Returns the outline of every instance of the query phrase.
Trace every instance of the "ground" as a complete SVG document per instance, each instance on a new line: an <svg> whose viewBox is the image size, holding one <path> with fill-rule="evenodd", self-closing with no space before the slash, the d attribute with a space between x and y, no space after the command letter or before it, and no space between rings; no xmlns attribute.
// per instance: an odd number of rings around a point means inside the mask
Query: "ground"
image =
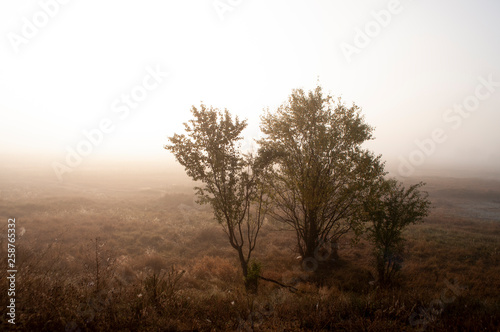
<svg viewBox="0 0 500 332"><path fill-rule="evenodd" d="M6 305L2 305L1 329L64 331L107 330L140 330L149 331L172 330L233 330L290 331L317 330L411 331L423 328L429 331L494 331L500 329L500 181L489 180L430 177L405 179L408 184L424 181L434 207L424 223L412 226L406 232L406 252L400 276L393 287L386 289L377 286L371 246L363 237L356 243L350 233L338 243L339 260L332 262L333 268L320 286L314 282L313 272L304 271L297 256L293 232L268 219L260 235L254 257L262 266L262 276L293 285L298 290L294 292L262 280L258 294L250 295L245 293L236 253L231 247L220 226L213 220L210 210L195 203L191 184L177 184L152 175L145 181L120 180L116 177L89 177L61 183L2 177L0 190L1 256L7 258L7 222L10 217L16 219L16 326L7 322ZM3 282L0 287L1 302L7 305L9 283Z"/></svg>

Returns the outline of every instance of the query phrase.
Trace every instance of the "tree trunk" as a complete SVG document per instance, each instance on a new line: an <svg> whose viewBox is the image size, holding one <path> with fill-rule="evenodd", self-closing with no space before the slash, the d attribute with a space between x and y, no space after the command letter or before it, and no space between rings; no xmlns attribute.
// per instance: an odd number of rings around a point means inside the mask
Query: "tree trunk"
<svg viewBox="0 0 500 332"><path fill-rule="evenodd" d="M250 277L248 274L248 262L245 258L242 248L240 248L242 247L238 248L238 254L241 266L244 279L245 288L247 292L254 294L256 294L258 290L258 276L251 275Z"/></svg>
<svg viewBox="0 0 500 332"><path fill-rule="evenodd" d="M242 268L242 272L245 279L246 278L248 274L248 265L246 260L245 259L242 248L240 247L238 247L237 252L238 250L238 254L239 260Z"/></svg>
<svg viewBox="0 0 500 332"><path fill-rule="evenodd" d="M303 259L310 258L314 258L315 251L319 244L317 224L317 220L314 211L309 211L308 214L307 226L308 230L304 240L305 240L305 251Z"/></svg>
<svg viewBox="0 0 500 332"><path fill-rule="evenodd" d="M378 256L380 257L377 257L377 267L379 283L382 285L385 285L386 281L385 274L385 262L382 255L382 257Z"/></svg>

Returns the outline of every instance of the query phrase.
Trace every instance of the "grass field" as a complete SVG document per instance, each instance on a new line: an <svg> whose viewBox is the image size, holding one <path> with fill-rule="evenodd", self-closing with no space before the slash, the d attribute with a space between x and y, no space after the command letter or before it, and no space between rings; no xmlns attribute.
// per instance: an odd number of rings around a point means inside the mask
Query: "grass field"
<svg viewBox="0 0 500 332"><path fill-rule="evenodd" d="M190 185L164 185L164 179L151 178L143 183L82 179L71 184L57 185L27 181L23 183L3 179L0 196L1 256L7 258L7 219L16 219L16 329L30 331L142 330L146 331L211 330L301 331L305 330L388 331L414 331L424 328L429 331L498 331L500 324L500 182L474 179L424 178L405 180L412 183L424 180L434 207L424 223L412 226L406 231L407 251L401 275L394 287L385 290L377 286L371 246L363 237L354 245L349 234L338 244L339 259L333 262L334 267L320 286L312 281L311 274L300 267L295 248L294 233L268 219L258 240L255 257L262 265L262 276L295 286L297 291L293 292L269 282L261 281L257 295L245 294L238 260L219 225L213 220L210 210L195 204ZM2 305L1 330L13 329L6 314L8 282L1 282L0 289ZM5 262L1 274L5 281Z"/></svg>

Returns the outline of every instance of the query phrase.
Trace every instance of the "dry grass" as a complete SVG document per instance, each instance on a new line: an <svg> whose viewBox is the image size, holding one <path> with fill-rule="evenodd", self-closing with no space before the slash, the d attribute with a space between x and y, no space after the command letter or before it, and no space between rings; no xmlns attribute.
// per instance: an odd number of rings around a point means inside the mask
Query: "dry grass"
<svg viewBox="0 0 500 332"><path fill-rule="evenodd" d="M430 192L435 206L428 220L407 230L407 253L400 278L392 289L379 289L374 281L372 247L363 239L353 247L348 236L340 242L339 259L320 286L312 282L314 278L300 269L294 253L294 232L278 231L277 226L269 223L263 228L255 256L262 263L264 276L281 281L301 280L296 285L300 292L292 293L273 284L262 282L259 293L251 298L245 294L238 261L219 226L212 218L209 210L196 207L191 196L184 194L161 195L156 191L110 195L106 198L86 193L37 192L32 190L28 201L22 189L5 190L0 203L0 217L4 220L15 215L17 222L17 231L24 227L25 233L17 238L17 255L18 269L16 300L18 304L15 329L29 331L60 331L129 330L133 331L222 330L301 331L305 330L402 331L418 330L409 323L412 313L426 312L429 304L445 297L452 300L427 318L426 330L467 331L499 330L500 318L500 214L493 220L490 213L471 217L475 212L462 213L476 202L496 202L500 190L473 188L461 195L450 185L439 182ZM97 279L94 241L97 236L101 244L98 254L100 272ZM2 304L7 302L6 283L1 283L0 290ZM1 236L1 255L6 258L6 236ZM459 295L446 291L448 283L456 284ZM12 328L2 313L0 329Z"/></svg>

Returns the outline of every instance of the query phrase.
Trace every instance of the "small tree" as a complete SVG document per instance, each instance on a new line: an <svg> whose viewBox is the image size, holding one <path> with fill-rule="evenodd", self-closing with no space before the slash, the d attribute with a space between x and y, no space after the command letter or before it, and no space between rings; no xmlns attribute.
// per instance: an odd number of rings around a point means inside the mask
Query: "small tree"
<svg viewBox="0 0 500 332"><path fill-rule="evenodd" d="M266 181L274 208L270 213L275 219L291 226L296 233L298 251L304 260L313 258L323 243L336 243L341 236L353 229L359 232L362 228L359 215L372 184L384 174L380 156L376 156L361 146L364 142L371 139L373 128L365 123L357 106L347 107L340 101L335 102L332 96L324 95L319 85L315 90L307 93L300 89L293 91L288 101L278 108L277 112L264 114L261 129L265 135L260 141L260 157L264 163L272 164Z"/></svg>
<svg viewBox="0 0 500 332"><path fill-rule="evenodd" d="M427 193L418 189L425 184L421 182L411 186L407 189L400 183L394 179L381 180L379 187L373 192L371 199L366 202L365 207L366 214L370 224L367 228L368 233L368 237L374 245L374 252L376 260L376 267L380 284L387 285L391 282L402 266L404 245L405 240L403 236L403 231L408 225L423 221L423 218L428 215L430 204Z"/></svg>
<svg viewBox="0 0 500 332"><path fill-rule="evenodd" d="M241 133L247 125L245 121L239 121L238 116L233 120L228 110L222 111L201 105L200 110L193 106L191 110L194 119L184 124L186 133L181 135L176 134L169 138L171 144L164 147L174 154L178 162L185 167L187 173L193 180L202 182L203 186L195 187L199 203L208 204L212 207L215 218L222 226L232 247L237 251L247 290L256 291L257 278L248 278L249 262L256 245L258 235L264 219L266 210L266 201L259 179L263 169L256 166L255 159L252 155L244 155L240 150L238 142L242 139Z"/></svg>

